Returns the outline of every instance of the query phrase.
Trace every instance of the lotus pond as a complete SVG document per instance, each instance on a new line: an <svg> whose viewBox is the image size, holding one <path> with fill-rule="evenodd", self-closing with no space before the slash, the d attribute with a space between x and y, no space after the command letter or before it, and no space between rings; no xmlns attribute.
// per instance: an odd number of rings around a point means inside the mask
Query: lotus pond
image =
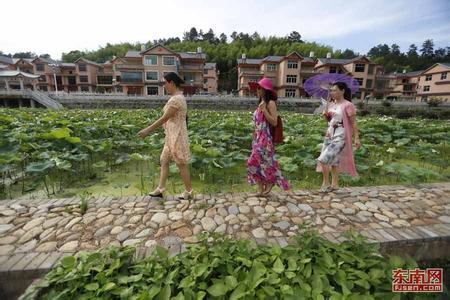
<svg viewBox="0 0 450 300"><path fill-rule="evenodd" d="M165 140L162 128L142 141L136 136L139 130L160 116L161 110L68 110L56 111L33 109L0 109L0 199L48 197L67 197L84 194L95 196L145 195L157 185L159 174L159 156ZM355 152L357 167L360 177L356 179L341 175L341 185L346 186L423 183L450 180L450 121L413 119L403 120L387 117L359 117L358 122L363 147ZM207 193L255 190L246 183L246 160L250 153L253 127L251 112L190 111L188 124L192 155L191 168L194 189L199 193ZM315 172L315 160L320 151L326 122L320 117L283 112L285 143L277 147L277 155L285 175L292 182L294 189L320 187L321 175ZM169 193L178 193L184 189L175 164L171 165L168 186Z"/></svg>

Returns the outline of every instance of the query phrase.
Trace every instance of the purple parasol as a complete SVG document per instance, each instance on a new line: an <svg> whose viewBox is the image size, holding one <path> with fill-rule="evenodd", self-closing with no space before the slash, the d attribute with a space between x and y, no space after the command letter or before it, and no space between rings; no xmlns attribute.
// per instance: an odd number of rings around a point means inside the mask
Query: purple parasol
<svg viewBox="0 0 450 300"><path fill-rule="evenodd" d="M342 82L346 83L351 90L352 94L356 93L359 89L359 84L357 80L349 76L343 74L333 73L329 74L325 72L324 74L320 74L312 77L306 80L304 84L304 88L309 95L317 97L326 99L328 98L330 89L333 84L337 82Z"/></svg>

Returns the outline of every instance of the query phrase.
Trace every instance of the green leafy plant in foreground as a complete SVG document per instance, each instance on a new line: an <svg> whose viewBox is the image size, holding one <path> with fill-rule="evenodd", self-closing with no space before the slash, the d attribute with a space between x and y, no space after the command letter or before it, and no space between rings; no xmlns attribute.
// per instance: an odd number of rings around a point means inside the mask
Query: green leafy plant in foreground
<svg viewBox="0 0 450 300"><path fill-rule="evenodd" d="M300 236L295 237L295 243L283 248L271 245L258 245L246 240L236 240L223 236L214 235L212 239L206 235L200 236L200 243L189 247L187 251L175 256L170 256L167 250L158 246L150 257L137 261L132 260L136 249L130 247L109 249L93 253L84 253L63 258L55 268L47 274L42 281L30 289L24 299L70 299L267 299L414 299L414 295L391 293L391 270L398 268L412 269L418 266L413 259L405 259L395 256L386 258L380 255L377 244L368 244L364 237L353 232L347 232L347 240L340 244L334 244L319 236L316 232L307 230ZM432 299L433 295L421 294L422 298Z"/></svg>

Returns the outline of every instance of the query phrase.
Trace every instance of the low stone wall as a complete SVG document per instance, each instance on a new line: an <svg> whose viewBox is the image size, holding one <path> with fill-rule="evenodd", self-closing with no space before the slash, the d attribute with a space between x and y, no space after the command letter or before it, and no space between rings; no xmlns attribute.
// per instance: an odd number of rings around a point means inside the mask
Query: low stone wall
<svg viewBox="0 0 450 300"><path fill-rule="evenodd" d="M137 109L162 108L168 100L165 98L154 99L156 98L146 99L139 98L111 99L106 98L102 99L68 99L56 98L65 108L74 109ZM249 111L254 110L258 104L258 99L243 99L239 98L215 99L214 98L208 99L188 98L187 102L189 109L220 110L236 110ZM312 113L319 105L319 101L309 100L298 101L292 100L280 100L278 107L280 110L287 111L291 111L301 113Z"/></svg>
<svg viewBox="0 0 450 300"><path fill-rule="evenodd" d="M295 191L292 195L275 191L269 198L260 198L248 193L239 193L196 195L193 202L175 200L175 196L168 196L165 202L146 196L132 196L120 198L102 197L90 200L86 214L81 214L79 198L57 199L9 200L0 202L0 299L15 299L35 279L40 277L51 269L62 256L81 251L94 251L110 245L120 246L135 245L141 255L149 255L156 244L166 247L172 255L185 251L188 244L198 243L196 235L201 232L223 233L239 239L251 239L260 244L276 244L283 247L292 242L291 237L301 233L298 225L307 223L329 241L339 243L345 240L344 232L352 228L361 233L371 242L380 244L382 253L413 257L418 260L450 259L450 182L409 186L389 186L344 188L327 194L314 190Z"/></svg>
<svg viewBox="0 0 450 300"><path fill-rule="evenodd" d="M168 96L135 96L113 95L102 95L94 94L90 96L86 95L68 94L51 94L51 97L59 102L65 107L71 109L135 109L158 108L162 108L168 99ZM259 101L255 98L209 96L191 96L193 97L186 97L189 109L222 110L232 110L253 111L256 107ZM316 108L320 105L320 99L286 98L280 98L278 101L278 108L282 111L288 111L300 113L313 113ZM437 107L430 108L426 102L406 102L398 101L392 103L391 108L395 110L403 110L407 109L428 110L438 111L443 110L450 110L450 103L443 103ZM374 100L370 100L367 104L369 110L373 111L382 106L382 101ZM356 100L355 105L362 101Z"/></svg>

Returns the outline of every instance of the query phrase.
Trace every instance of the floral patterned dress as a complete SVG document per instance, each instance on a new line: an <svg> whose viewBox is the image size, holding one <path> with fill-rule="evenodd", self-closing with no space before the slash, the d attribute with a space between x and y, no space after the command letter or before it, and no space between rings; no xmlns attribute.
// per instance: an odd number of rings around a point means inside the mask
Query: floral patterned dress
<svg viewBox="0 0 450 300"><path fill-rule="evenodd" d="M252 151L250 156L247 161L248 174L247 177L249 183L253 185L257 183L269 184L271 183L276 184L285 190L290 189L290 184L282 175L280 167L278 162L275 158L275 150L270 131L270 127L261 109L258 107L253 116L253 120L255 125L255 132L252 144Z"/></svg>
<svg viewBox="0 0 450 300"><path fill-rule="evenodd" d="M169 160L173 159L178 164L187 164L190 158L189 141L186 122L187 108L186 100L183 95L174 95L167 102L163 109L164 112L171 107L176 109L176 114L163 125L165 133L165 142L163 150L160 157L161 161Z"/></svg>
<svg viewBox="0 0 450 300"><path fill-rule="evenodd" d="M321 153L318 159L318 161L326 165L330 165L336 168L339 164L339 160L341 152L345 149L345 131L343 121L343 112L340 106L335 104L332 104L329 110L329 114L331 118L329 122Z"/></svg>

